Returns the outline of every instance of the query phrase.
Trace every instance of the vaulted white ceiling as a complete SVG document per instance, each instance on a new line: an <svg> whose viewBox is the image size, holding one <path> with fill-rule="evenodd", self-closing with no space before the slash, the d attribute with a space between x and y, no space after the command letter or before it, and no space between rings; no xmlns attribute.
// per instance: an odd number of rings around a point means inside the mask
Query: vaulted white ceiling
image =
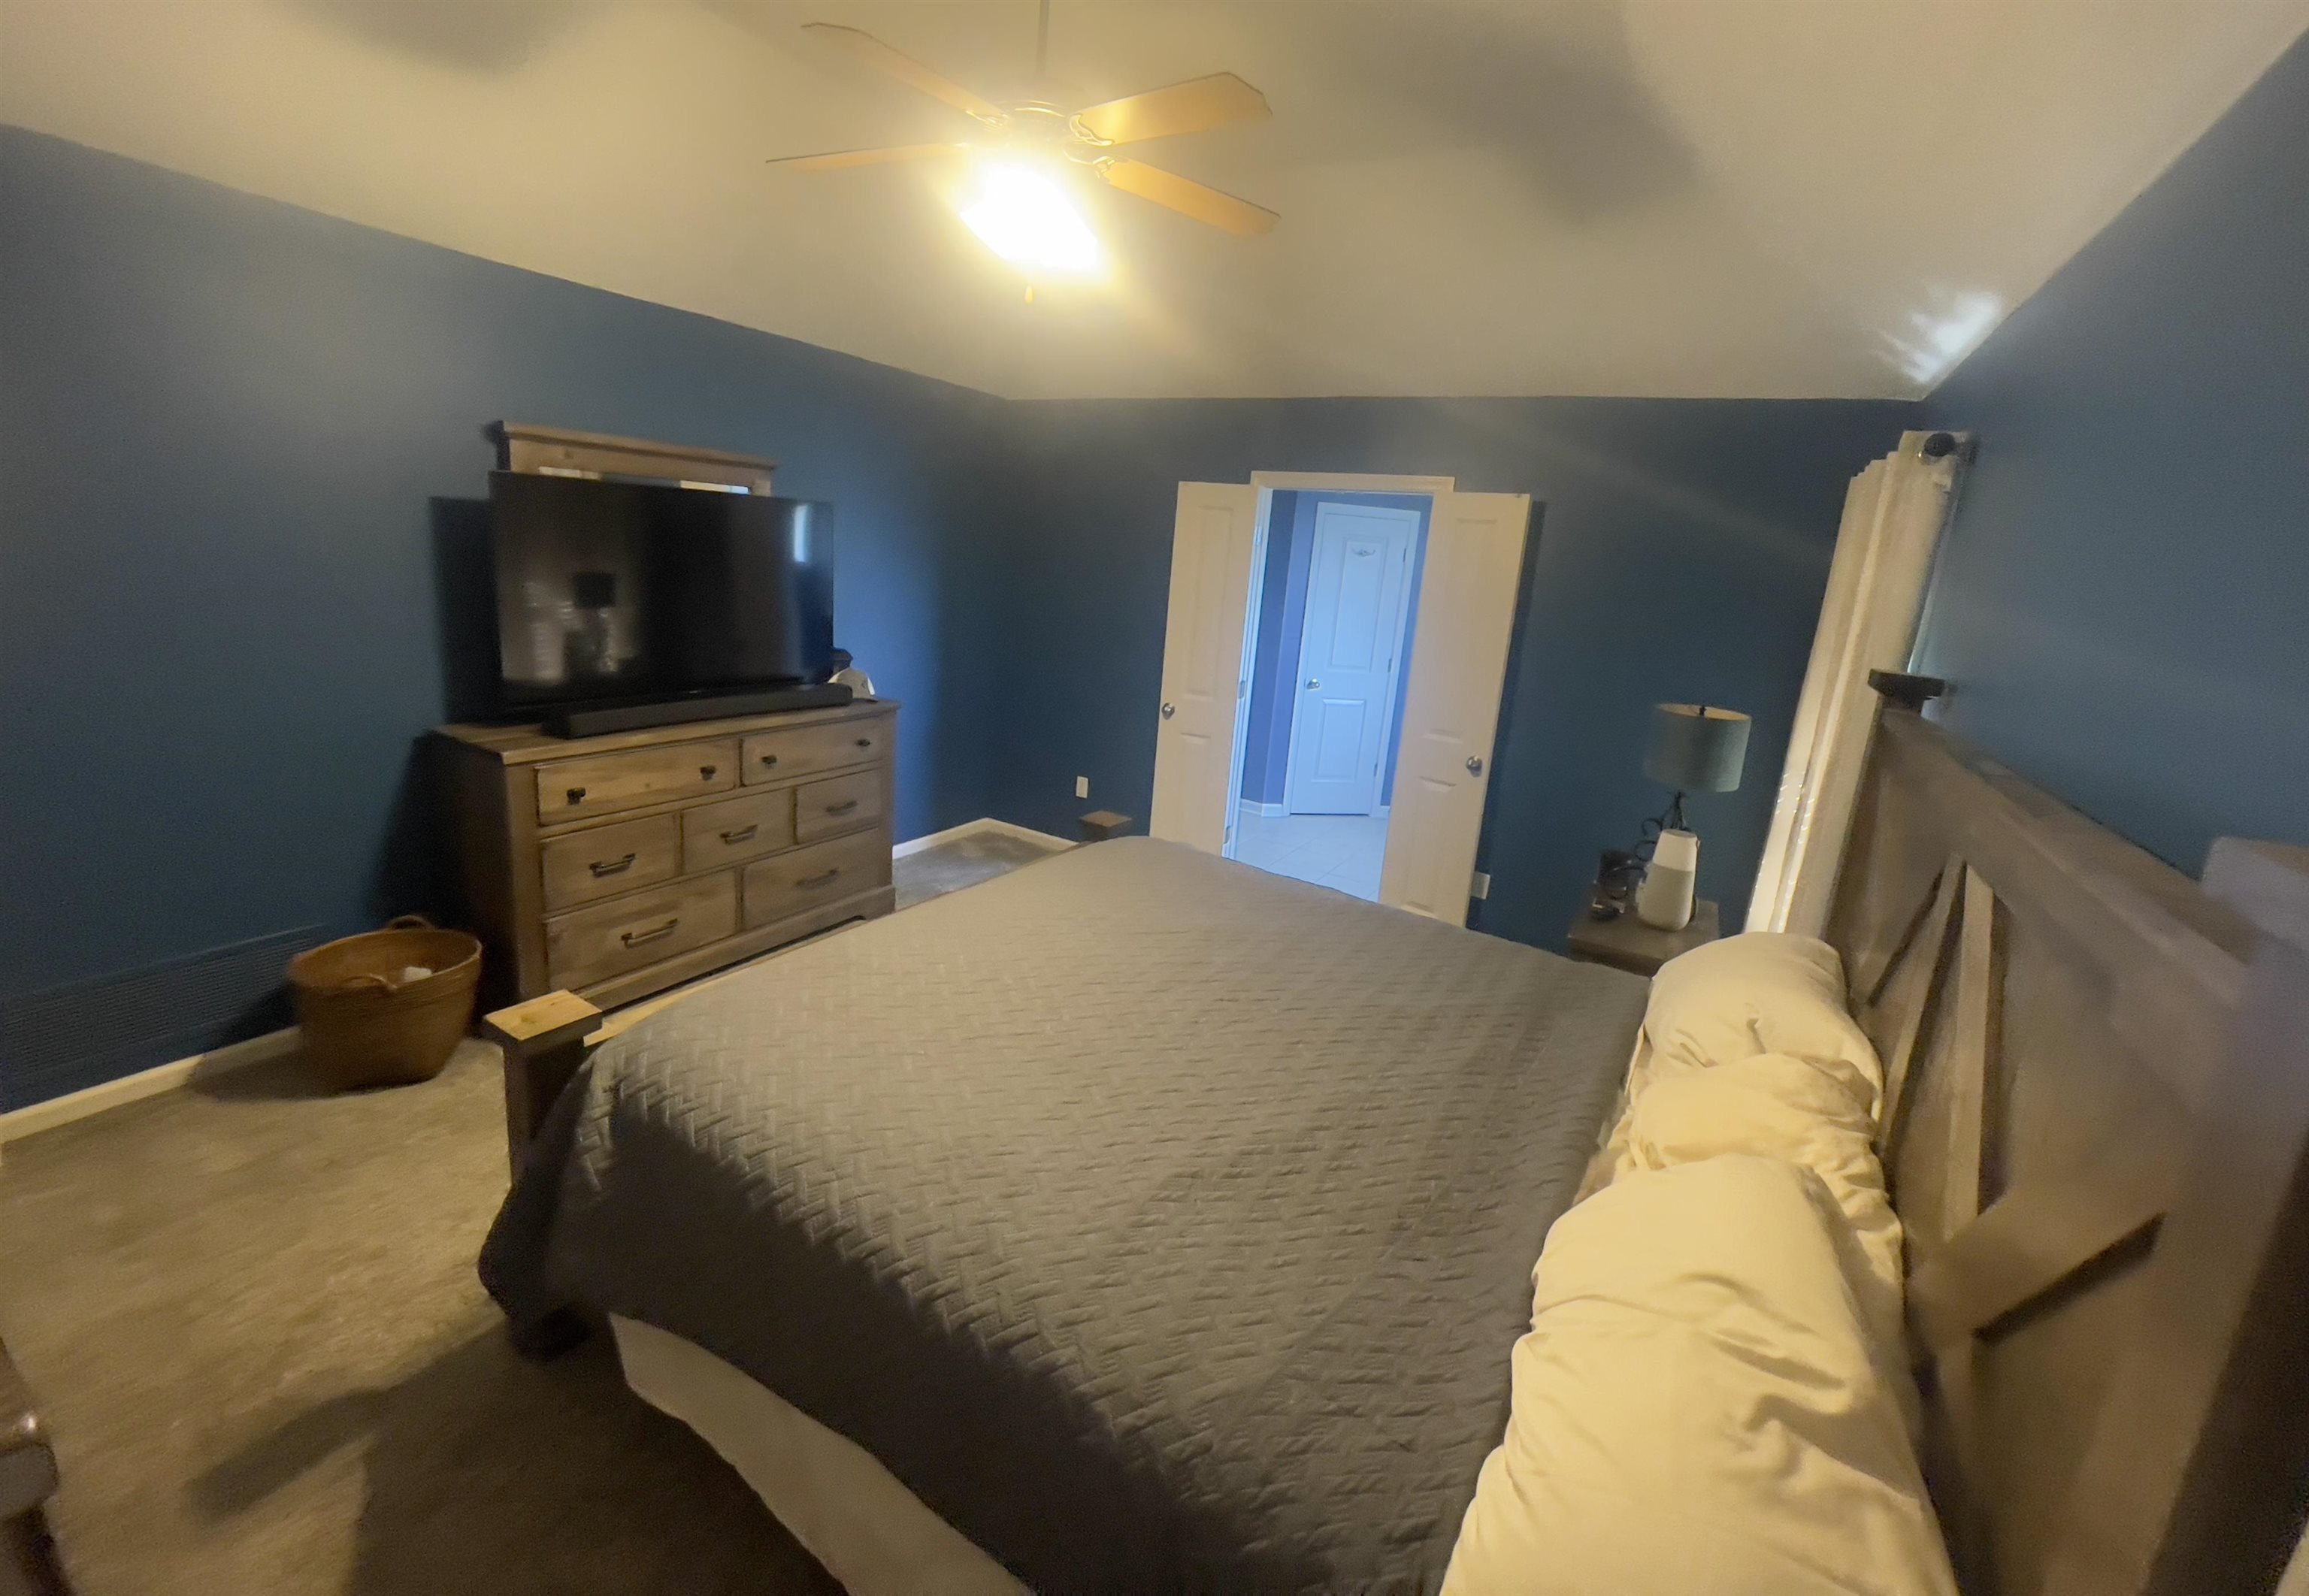
<svg viewBox="0 0 2309 1596"><path fill-rule="evenodd" d="M854 145L967 137L974 125L800 33L805 20L850 22L999 99L1032 67L1033 0L800 4L722 0L529 4L527 0L0 0L0 118L473 254L754 326L1007 395L1617 394L1673 396L1913 396L1996 314L2024 298L2209 125L2309 22L2309 0L1567 0L1483 5L1399 0L1250 0L1203 4L1061 0L1054 11L1051 68L1081 104L1224 69L1264 89L1276 119L1133 151L1282 212L1274 234L1234 239L1095 185L1085 199L1120 268L1108 284L1036 296L963 229L942 192L948 168L888 168L829 177L767 170L764 157Z"/></svg>

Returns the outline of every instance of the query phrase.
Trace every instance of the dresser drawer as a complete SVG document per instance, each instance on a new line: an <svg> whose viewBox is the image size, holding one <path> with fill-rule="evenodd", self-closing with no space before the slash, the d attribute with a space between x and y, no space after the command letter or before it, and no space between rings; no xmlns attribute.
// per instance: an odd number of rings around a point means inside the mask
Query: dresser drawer
<svg viewBox="0 0 2309 1596"><path fill-rule="evenodd" d="M790 848L794 843L792 791L782 789L701 806L680 813L682 869L687 875Z"/></svg>
<svg viewBox="0 0 2309 1596"><path fill-rule="evenodd" d="M882 815L883 773L877 769L801 785L795 791L795 830L798 840L807 841L845 833L876 823Z"/></svg>
<svg viewBox="0 0 2309 1596"><path fill-rule="evenodd" d="M540 847L544 905L548 910L559 910L673 877L679 869L682 852L681 829L676 815L666 815L601 826L546 841Z"/></svg>
<svg viewBox="0 0 2309 1596"><path fill-rule="evenodd" d="M677 882L546 920L546 953L549 976L553 985L573 989L732 936L739 929L739 882L736 871Z"/></svg>
<svg viewBox="0 0 2309 1596"><path fill-rule="evenodd" d="M753 734L744 738L742 763L745 781L750 784L782 780L879 760L887 754L888 719L885 717L785 729Z"/></svg>
<svg viewBox="0 0 2309 1596"><path fill-rule="evenodd" d="M801 912L820 902L830 902L890 884L893 859L886 839L878 832L810 845L749 865L744 872L744 919L748 928L759 927Z"/></svg>
<svg viewBox="0 0 2309 1596"><path fill-rule="evenodd" d="M544 763L537 769L537 807L540 822L549 824L650 804L728 790L738 785L738 744L726 739L638 749Z"/></svg>

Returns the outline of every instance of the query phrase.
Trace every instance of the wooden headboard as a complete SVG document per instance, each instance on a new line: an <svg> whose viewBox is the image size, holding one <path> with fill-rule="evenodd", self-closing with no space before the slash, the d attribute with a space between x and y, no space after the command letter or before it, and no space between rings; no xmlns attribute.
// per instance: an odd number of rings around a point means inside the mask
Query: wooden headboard
<svg viewBox="0 0 2309 1596"><path fill-rule="evenodd" d="M1907 710L1883 706L1828 932L1844 956L1854 1008L1884 1058L1888 1085L1881 1150L1909 1239L1910 1325L1926 1403L1925 1466L1964 1586L1972 1596L2240 1596L2272 1587L2302 1529L2309 1463L2309 850L2222 841L2201 885L2102 829Z"/></svg>

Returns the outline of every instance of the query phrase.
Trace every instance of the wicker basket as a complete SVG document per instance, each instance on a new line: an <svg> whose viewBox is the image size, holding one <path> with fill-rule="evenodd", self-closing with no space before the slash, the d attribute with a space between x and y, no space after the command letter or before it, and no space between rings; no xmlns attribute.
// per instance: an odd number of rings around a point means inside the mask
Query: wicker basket
<svg viewBox="0 0 2309 1596"><path fill-rule="evenodd" d="M470 1027L480 968L480 944L467 933L436 928L423 917L404 915L383 929L334 941L296 956L288 970L303 1035L303 1051L314 1070L336 1090L345 1090L424 1082L438 1074ZM403 982L401 973L414 966L431 971L428 976Z"/></svg>

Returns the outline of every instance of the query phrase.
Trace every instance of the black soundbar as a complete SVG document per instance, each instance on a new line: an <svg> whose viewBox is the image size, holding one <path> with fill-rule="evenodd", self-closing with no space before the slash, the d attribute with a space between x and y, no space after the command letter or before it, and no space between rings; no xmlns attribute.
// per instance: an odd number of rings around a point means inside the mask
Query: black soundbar
<svg viewBox="0 0 2309 1596"><path fill-rule="evenodd" d="M548 735L566 739L752 714L839 706L853 702L853 691L844 684L800 686L635 704L559 710L547 718L541 729Z"/></svg>

